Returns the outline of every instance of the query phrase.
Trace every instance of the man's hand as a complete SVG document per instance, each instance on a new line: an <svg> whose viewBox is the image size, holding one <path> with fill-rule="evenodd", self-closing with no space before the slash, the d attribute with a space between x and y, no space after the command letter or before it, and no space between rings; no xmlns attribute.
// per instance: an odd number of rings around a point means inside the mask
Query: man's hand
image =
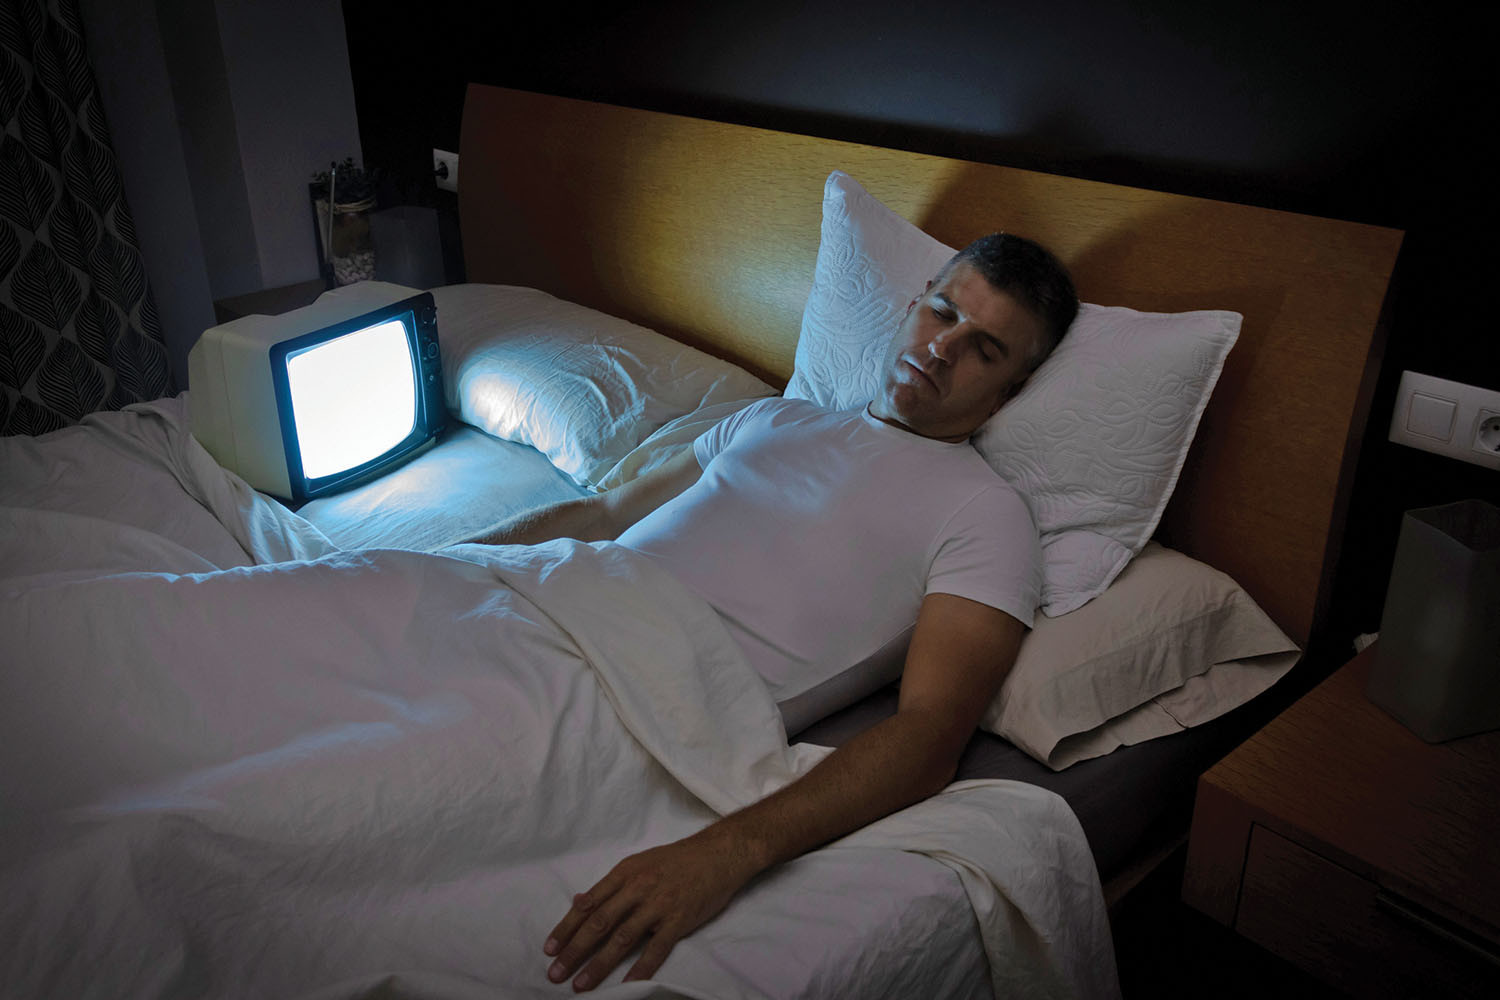
<svg viewBox="0 0 1500 1000"><path fill-rule="evenodd" d="M710 831L627 857L587 892L575 895L572 908L552 931L543 949L547 955L557 957L547 973L552 982L562 982L588 959L588 963L572 982L576 991L593 989L643 941L644 951L625 976L626 981L649 978L656 972L677 942L717 915L761 868L744 852Z"/></svg>
<svg viewBox="0 0 1500 1000"><path fill-rule="evenodd" d="M960 754L1015 658L1025 627L1005 612L956 596L937 593L924 598L907 655L897 713L852 738L799 779L684 840L627 857L592 889L575 897L572 909L552 932L543 950L555 959L548 976L559 983L588 961L573 983L576 990L592 989L643 941L645 948L626 979L653 976L675 944L719 913L756 874L938 792L952 779Z"/></svg>

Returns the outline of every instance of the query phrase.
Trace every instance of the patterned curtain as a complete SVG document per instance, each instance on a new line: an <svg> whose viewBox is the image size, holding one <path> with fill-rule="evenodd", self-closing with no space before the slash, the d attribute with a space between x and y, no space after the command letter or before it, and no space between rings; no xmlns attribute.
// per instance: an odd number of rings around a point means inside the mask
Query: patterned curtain
<svg viewBox="0 0 1500 1000"><path fill-rule="evenodd" d="M87 413L171 394L174 389L161 331L83 40L77 0L0 0L0 240L0 435L43 433L75 422Z"/></svg>

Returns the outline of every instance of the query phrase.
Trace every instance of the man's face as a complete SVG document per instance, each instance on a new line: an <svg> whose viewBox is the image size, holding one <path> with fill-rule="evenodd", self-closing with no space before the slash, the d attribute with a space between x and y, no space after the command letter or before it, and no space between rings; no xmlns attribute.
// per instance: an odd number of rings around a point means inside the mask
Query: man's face
<svg viewBox="0 0 1500 1000"><path fill-rule="evenodd" d="M997 289L968 264L960 261L928 286L922 295L911 304L886 354L882 387L871 407L871 415L927 437L953 441L967 440L1020 386L1029 372L1029 361L1043 344L1043 322L1010 295Z"/></svg>

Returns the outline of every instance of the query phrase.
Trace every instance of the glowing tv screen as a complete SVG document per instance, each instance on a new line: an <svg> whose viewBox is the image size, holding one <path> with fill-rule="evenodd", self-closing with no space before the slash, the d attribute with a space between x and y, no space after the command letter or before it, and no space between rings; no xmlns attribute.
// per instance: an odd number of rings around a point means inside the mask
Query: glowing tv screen
<svg viewBox="0 0 1500 1000"><path fill-rule="evenodd" d="M431 294L387 283L365 282L330 291L307 307L275 316L252 315L206 330L189 353L189 405L193 434L221 465L237 473L256 489L296 502L332 493L376 476L407 460L441 433L446 422L435 308Z"/></svg>

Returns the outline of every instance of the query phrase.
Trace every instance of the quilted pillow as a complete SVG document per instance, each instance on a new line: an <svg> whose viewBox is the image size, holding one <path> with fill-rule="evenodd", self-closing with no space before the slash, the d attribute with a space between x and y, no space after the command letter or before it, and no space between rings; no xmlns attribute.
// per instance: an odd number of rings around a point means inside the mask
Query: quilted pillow
<svg viewBox="0 0 1500 1000"><path fill-rule="evenodd" d="M813 288L806 304L791 377L783 395L803 399L837 410L861 406L875 398L880 388L882 360L891 334L899 326L907 306L955 252L885 207L845 173L836 170L825 182L820 246L816 261Z"/></svg>
<svg viewBox="0 0 1500 1000"><path fill-rule="evenodd" d="M776 394L775 389L736 366L633 323L527 288L480 284L462 284L432 289L437 310L448 409L459 419L493 436L533 447L582 487L599 488L604 476L661 425L706 406Z"/></svg>
<svg viewBox="0 0 1500 1000"><path fill-rule="evenodd" d="M1217 310L1164 314L1082 304L1076 321L1059 346L1020 392L975 435L974 443L992 467L1031 500L1041 536L1044 563L1043 610L1048 616L1065 615L1101 593L1151 536L1170 497L1207 400L1240 329L1240 314ZM863 404L877 395L884 352L909 303L955 252L888 209L845 173L835 171L825 184L822 241L787 395L840 409Z"/></svg>

